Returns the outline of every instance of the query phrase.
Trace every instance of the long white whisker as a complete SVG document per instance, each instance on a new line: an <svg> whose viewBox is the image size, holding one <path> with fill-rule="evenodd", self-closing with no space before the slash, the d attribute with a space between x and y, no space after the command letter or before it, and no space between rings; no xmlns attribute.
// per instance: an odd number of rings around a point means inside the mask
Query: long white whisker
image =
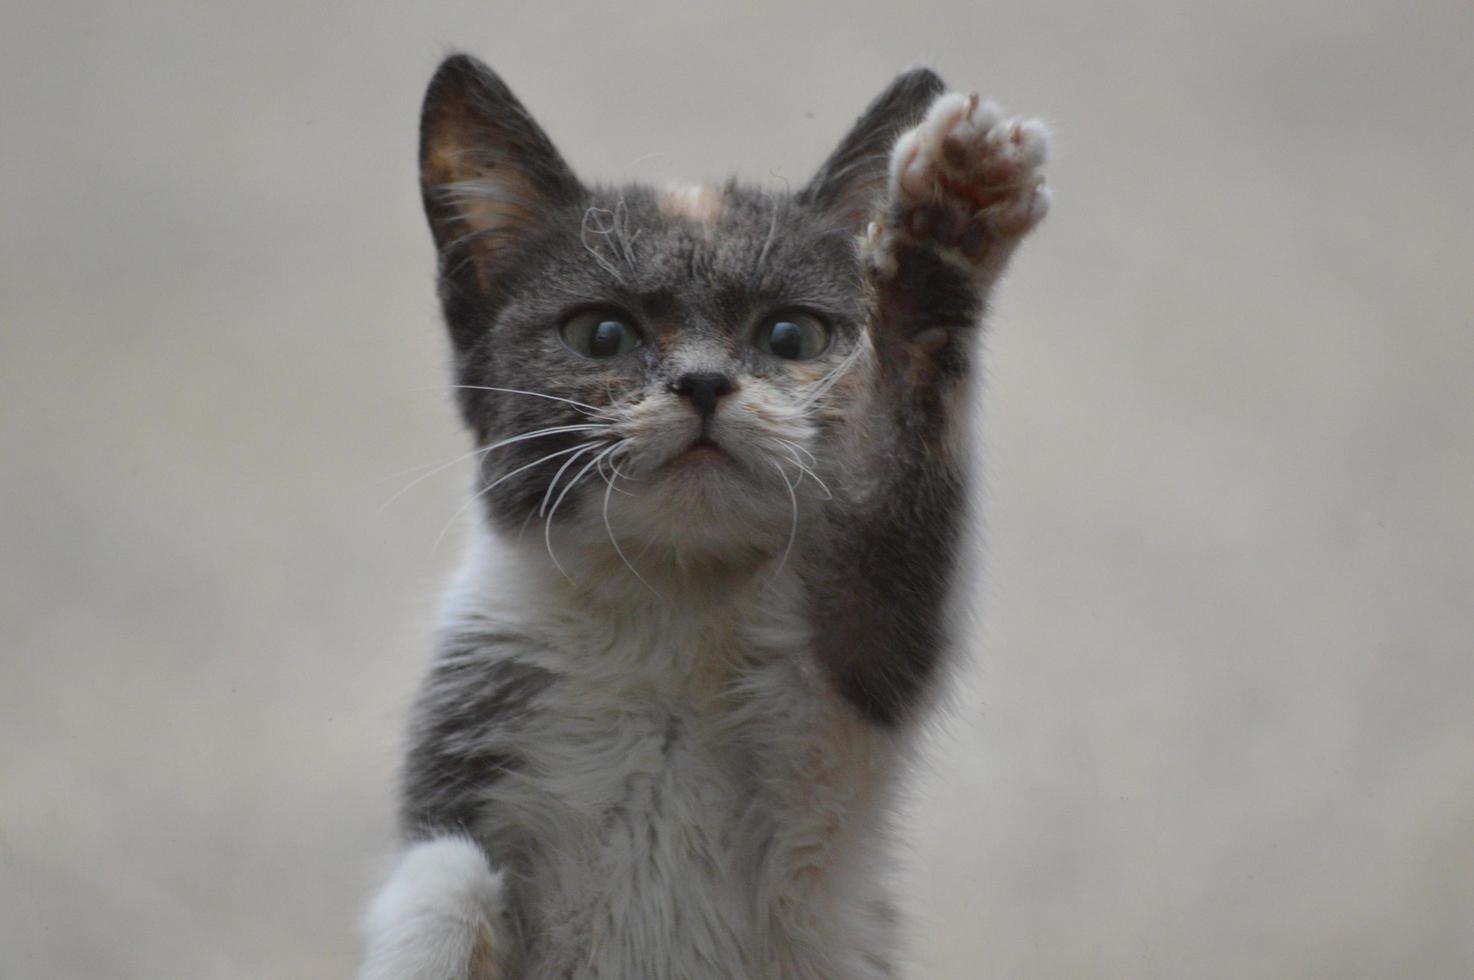
<svg viewBox="0 0 1474 980"><path fill-rule="evenodd" d="M583 447L575 446L556 451L515 469L499 477L470 497L452 516L437 536L431 550L433 553L451 526L465 511L497 486L510 478L549 460L574 452Z"/></svg>
<svg viewBox="0 0 1474 980"><path fill-rule="evenodd" d="M824 482L813 469L803 463L796 450L802 448L783 440L777 441L786 448L800 471L799 484L805 475L814 481L825 494L825 499L832 500L833 494ZM813 456L809 453L811 460Z"/></svg>
<svg viewBox="0 0 1474 980"><path fill-rule="evenodd" d="M563 397L540 392L491 386L467 385L446 385L407 389L403 389L400 393L453 390L468 390L489 391L516 394L546 399L569 404L588 412L597 414L603 411L597 407L586 403Z"/></svg>
<svg viewBox="0 0 1474 980"><path fill-rule="evenodd" d="M484 448L483 452L489 452L495 449L533 438L541 437L547 435L585 431L596 431L606 429L610 427L608 423L583 423L545 428L503 439Z"/></svg>
<svg viewBox="0 0 1474 980"><path fill-rule="evenodd" d="M845 356L838 365L818 382L807 396L800 402L800 406L805 409L810 407L847 373L861 357L866 348L866 344L862 341L856 345L855 349L849 354Z"/></svg>
<svg viewBox="0 0 1474 980"><path fill-rule="evenodd" d="M778 439L779 443L803 454L809 461L809 466L817 466L817 460L813 453L797 443L788 440Z"/></svg>
<svg viewBox="0 0 1474 980"><path fill-rule="evenodd" d="M614 487L612 481L607 481L608 485L603 500L603 519L609 539L616 553L631 572L650 592L663 602L664 598L635 568L621 548L613 531L609 519L609 504ZM613 447L599 457L612 452Z"/></svg>
<svg viewBox="0 0 1474 980"><path fill-rule="evenodd" d="M620 420L624 416L627 402L635 396L631 391L617 396L613 391L612 381L605 381L605 393L609 403L602 412L601 417L616 421Z"/></svg>
<svg viewBox="0 0 1474 980"><path fill-rule="evenodd" d="M580 241L584 248L595 260L603 268L622 285L626 282L618 268L594 246L590 244L588 237L591 230L595 233L603 235L607 243L611 238L613 231L613 211L592 206L585 211L581 228ZM605 214L610 215L612 224L605 226L602 217L594 218Z"/></svg>
<svg viewBox="0 0 1474 980"><path fill-rule="evenodd" d="M573 455L561 465L548 486L538 510L538 517L544 516L547 510L549 501L559 480L563 474L582 453L582 452ZM583 452L599 448L599 443L590 443L583 446Z"/></svg>
<svg viewBox="0 0 1474 980"><path fill-rule="evenodd" d="M545 522L545 544L553 564L568 582L576 587L574 580L569 576L555 556L551 542L551 528L558 508L563 500L572 489L588 472L597 460L597 455L594 460L590 460L569 482L558 496L549 512Z"/></svg>
<svg viewBox="0 0 1474 980"><path fill-rule="evenodd" d="M609 463L610 467L616 478L632 482L641 478L630 476L624 473L618 468L617 460L618 452L610 456ZM623 448L628 448L629 439L625 439L623 444Z"/></svg>
<svg viewBox="0 0 1474 980"><path fill-rule="evenodd" d="M414 466L389 474L374 482L382 482L387 480L408 477L429 470L425 477L481 453L482 449L478 447L455 457L447 461L437 461ZM385 506L395 498L391 498L384 506Z"/></svg>
<svg viewBox="0 0 1474 980"><path fill-rule="evenodd" d="M475 449L446 462L438 464L426 464L431 468L417 477L386 500L379 508L380 513L414 487L437 473L472 457L483 456L495 449L524 440L554 434L604 428L605 425L584 424L573 426L562 426L533 431L488 446ZM405 474L426 468L422 466L410 470Z"/></svg>
<svg viewBox="0 0 1474 980"><path fill-rule="evenodd" d="M634 238L628 235L629 211L625 198L621 197L616 204L613 223L615 236L626 263L632 272L635 271L635 261L632 251L632 245Z"/></svg>
<svg viewBox="0 0 1474 980"><path fill-rule="evenodd" d="M775 584L779 574L786 563L796 540L798 517L798 503L793 484L789 482L786 473L776 459L770 458L770 462L774 465L790 494L792 517L790 535L780 560L768 582L769 585Z"/></svg>
<svg viewBox="0 0 1474 980"><path fill-rule="evenodd" d="M844 360L817 382L801 403L801 407L806 409L810 407L830 389L848 369L853 363L848 355Z"/></svg>
<svg viewBox="0 0 1474 980"><path fill-rule="evenodd" d="M779 207L775 204L768 234L754 266L754 272L760 272L775 238L776 234L779 216Z"/></svg>
<svg viewBox="0 0 1474 980"><path fill-rule="evenodd" d="M613 456L621 449L625 448L629 440L622 440L613 447L611 452L604 454L601 458L597 467L600 477L616 492L629 496L635 496L632 493L616 486L615 481L620 475L614 467ZM605 470L606 463L615 476L611 477Z"/></svg>

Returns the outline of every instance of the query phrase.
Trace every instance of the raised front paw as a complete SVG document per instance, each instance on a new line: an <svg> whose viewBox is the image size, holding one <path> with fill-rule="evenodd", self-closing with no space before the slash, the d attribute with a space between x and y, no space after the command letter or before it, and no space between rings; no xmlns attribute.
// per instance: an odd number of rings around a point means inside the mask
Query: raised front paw
<svg viewBox="0 0 1474 980"><path fill-rule="evenodd" d="M867 260L880 276L896 275L898 253L907 248L926 249L984 279L995 277L1018 241L1046 215L1051 197L1040 171L1048 153L1048 132L1040 121L1007 118L997 105L973 95L947 93L937 98L921 122L898 139L891 153L887 201L880 216L868 229L865 250Z"/></svg>

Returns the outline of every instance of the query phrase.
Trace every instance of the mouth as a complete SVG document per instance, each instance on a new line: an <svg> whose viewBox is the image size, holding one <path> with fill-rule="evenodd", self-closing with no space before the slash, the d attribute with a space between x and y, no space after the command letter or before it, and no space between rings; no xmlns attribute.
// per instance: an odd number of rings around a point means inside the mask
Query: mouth
<svg viewBox="0 0 1474 980"><path fill-rule="evenodd" d="M683 453L681 458L729 458L729 454L718 444L706 435L702 435L691 443Z"/></svg>
<svg viewBox="0 0 1474 980"><path fill-rule="evenodd" d="M712 438L704 434L694 440L669 461L668 465L680 469L686 469L692 467L703 467L735 462L730 453Z"/></svg>

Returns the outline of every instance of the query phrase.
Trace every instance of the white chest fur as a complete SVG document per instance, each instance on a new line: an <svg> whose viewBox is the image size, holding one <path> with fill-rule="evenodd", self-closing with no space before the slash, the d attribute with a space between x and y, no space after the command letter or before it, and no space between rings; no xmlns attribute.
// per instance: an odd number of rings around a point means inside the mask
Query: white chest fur
<svg viewBox="0 0 1474 980"><path fill-rule="evenodd" d="M474 832L492 854L516 854L506 893L526 977L703 977L868 978L889 976L891 928L882 890L887 863L883 843L895 749L892 737L858 720L828 687L772 588L720 606L662 604L625 616L590 618L539 584L498 576L494 589L484 566L463 580L449 619L508 623L535 642L493 655L516 658L556 676L541 706L513 735L520 770L500 781Z"/></svg>

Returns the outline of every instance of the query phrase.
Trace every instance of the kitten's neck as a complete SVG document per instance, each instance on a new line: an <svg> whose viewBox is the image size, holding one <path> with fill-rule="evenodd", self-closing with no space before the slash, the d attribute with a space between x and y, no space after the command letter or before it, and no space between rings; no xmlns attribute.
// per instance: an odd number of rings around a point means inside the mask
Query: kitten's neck
<svg viewBox="0 0 1474 980"><path fill-rule="evenodd" d="M558 596L571 609L610 610L659 609L663 607L706 610L732 605L735 600L772 585L782 573L784 550L746 541L735 547L702 547L683 540L644 542L623 539L616 545L608 535L555 532L549 541L536 527L507 535L481 524L473 531L472 551L484 564L494 565L499 576L514 575L546 596Z"/></svg>
<svg viewBox="0 0 1474 980"><path fill-rule="evenodd" d="M559 611L563 615L609 623L626 619L664 621L696 619L715 627L731 617L749 617L755 607L782 607L784 596L794 594L793 569L778 556L762 550L716 552L654 547L615 549L608 539L581 541L555 540L551 552L541 534L502 534L481 524L473 530L456 591L468 597L479 594L494 602Z"/></svg>

